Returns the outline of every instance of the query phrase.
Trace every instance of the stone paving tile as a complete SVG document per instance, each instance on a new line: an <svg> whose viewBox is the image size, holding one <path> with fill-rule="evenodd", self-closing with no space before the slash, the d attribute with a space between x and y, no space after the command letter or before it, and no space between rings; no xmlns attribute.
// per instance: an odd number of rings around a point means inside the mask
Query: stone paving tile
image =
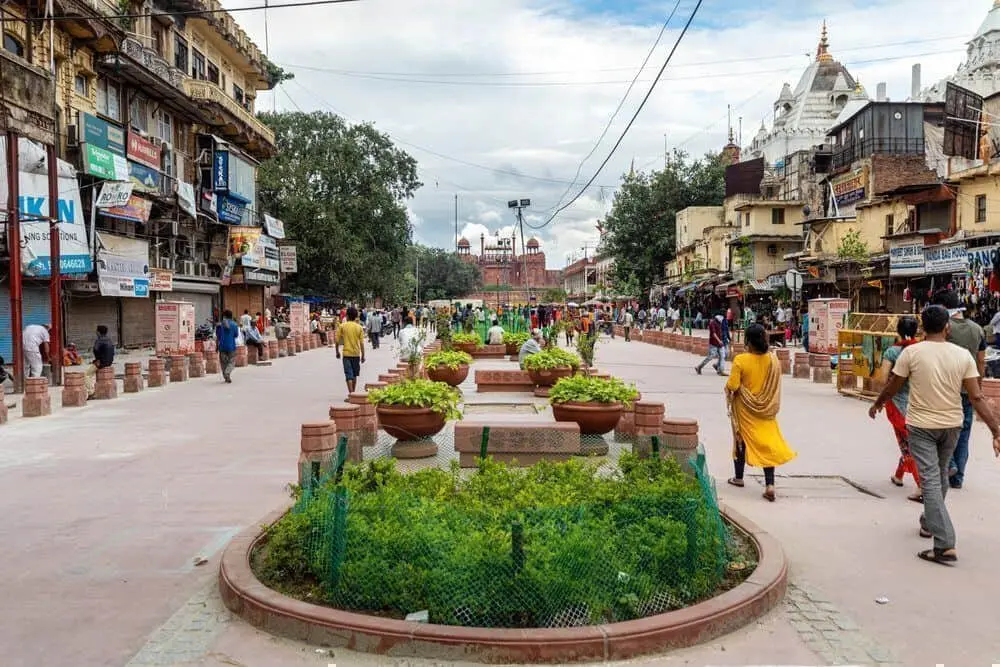
<svg viewBox="0 0 1000 667"><path fill-rule="evenodd" d="M197 660L205 656L218 634L233 617L225 607L218 592L217 580L213 575L205 587L194 595L158 629L154 632L148 641L128 663L125 667L142 667L166 665L176 665Z"/></svg>

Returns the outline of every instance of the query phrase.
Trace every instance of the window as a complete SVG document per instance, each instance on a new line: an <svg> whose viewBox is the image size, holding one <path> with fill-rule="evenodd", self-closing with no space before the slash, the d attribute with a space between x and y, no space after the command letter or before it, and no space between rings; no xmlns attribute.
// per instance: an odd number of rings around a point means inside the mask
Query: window
<svg viewBox="0 0 1000 667"><path fill-rule="evenodd" d="M207 74L206 79L214 84L219 85L219 77L220 73L218 67L214 64L208 61L207 70Z"/></svg>
<svg viewBox="0 0 1000 667"><path fill-rule="evenodd" d="M975 219L976 223L985 223L987 216L987 200L986 195L978 195L975 200L976 206L976 217Z"/></svg>
<svg viewBox="0 0 1000 667"><path fill-rule="evenodd" d="M192 64L191 75L193 79L200 80L205 80L206 76L206 63L205 56L196 49L191 49L192 59Z"/></svg>
<svg viewBox="0 0 1000 667"><path fill-rule="evenodd" d="M154 112L155 127L153 128L154 134L162 140L169 143L173 143L173 137L172 128L173 124L171 115L161 109Z"/></svg>
<svg viewBox="0 0 1000 667"><path fill-rule="evenodd" d="M155 21L151 25L152 39L152 48L156 54L162 58L162 57L166 56L166 50L167 38L166 31L162 25Z"/></svg>
<svg viewBox="0 0 1000 667"><path fill-rule="evenodd" d="M781 208L773 208L771 212L771 220L772 224L785 224L785 209Z"/></svg>
<svg viewBox="0 0 1000 667"><path fill-rule="evenodd" d="M77 74L74 78L74 89L76 94L85 97L89 97L89 80L85 75Z"/></svg>
<svg viewBox="0 0 1000 667"><path fill-rule="evenodd" d="M227 87L227 81L226 76L223 72L221 75L221 82L220 87L221 87L223 91L225 91Z"/></svg>
<svg viewBox="0 0 1000 667"><path fill-rule="evenodd" d="M889 236L893 235L895 230L894 219L894 215L890 214L885 216L885 235Z"/></svg>
<svg viewBox="0 0 1000 667"><path fill-rule="evenodd" d="M776 256L778 253L778 248L776 244L771 244L767 246L767 254L770 256Z"/></svg>
<svg viewBox="0 0 1000 667"><path fill-rule="evenodd" d="M188 71L189 57L188 44L186 40L179 35L175 34L174 58L175 62L175 67L186 74Z"/></svg>
<svg viewBox="0 0 1000 667"><path fill-rule="evenodd" d="M750 222L750 214L751 213L748 212L739 214L737 215L743 217L743 226L749 226Z"/></svg>
<svg viewBox="0 0 1000 667"><path fill-rule="evenodd" d="M3 38L3 49L19 57L24 57L24 47L21 41L16 37L8 33L4 33Z"/></svg>
<svg viewBox="0 0 1000 667"><path fill-rule="evenodd" d="M102 78L97 81L96 88L96 95L97 101L96 106L97 113L118 122L121 122L120 88L113 82Z"/></svg>
<svg viewBox="0 0 1000 667"><path fill-rule="evenodd" d="M246 105L247 107L245 96L243 89L234 83L233 86L233 99L246 109ZM685 227L685 233L686 231L686 225Z"/></svg>
<svg viewBox="0 0 1000 667"><path fill-rule="evenodd" d="M129 120L133 129L144 132L148 132L148 114L147 103L145 99L136 96L132 98L129 107Z"/></svg>

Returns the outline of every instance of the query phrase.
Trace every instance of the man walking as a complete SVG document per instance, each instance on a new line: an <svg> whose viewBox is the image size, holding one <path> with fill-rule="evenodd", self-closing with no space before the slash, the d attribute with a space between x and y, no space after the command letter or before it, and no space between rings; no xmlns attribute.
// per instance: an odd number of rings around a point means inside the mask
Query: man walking
<svg viewBox="0 0 1000 667"><path fill-rule="evenodd" d="M979 376L978 382L980 387L985 368L986 336L981 326L975 322L964 317L964 311L957 293L953 290L943 290L934 295L934 303L948 309L951 319L947 341L967 350L975 362ZM973 422L973 409L967 393L963 391L962 396L963 418L962 426L952 459L949 463L949 486L954 489L962 489L965 471L969 456L969 445Z"/></svg>
<svg viewBox="0 0 1000 667"><path fill-rule="evenodd" d="M46 324L42 325L34 324L25 327L22 335L23 355L25 364L24 371L27 377L42 377L43 366L46 360L50 359L50 325Z"/></svg>
<svg viewBox="0 0 1000 667"><path fill-rule="evenodd" d="M920 536L934 539L933 549L918 552L918 558L935 563L949 565L957 561L955 532L945 502L948 486L948 465L954 452L964 419L962 393L964 389L972 406L991 430L995 455L1000 457L1000 425L979 387L979 375L974 359L963 349L947 341L951 324L948 310L938 304L926 308L921 316L926 340L907 347L901 352L892 370L891 378L869 411L872 420L909 379L909 398L906 417L910 449L920 473L924 512L920 519Z"/></svg>
<svg viewBox="0 0 1000 667"><path fill-rule="evenodd" d="M394 339L398 339L400 330L401 314L400 307L396 307L392 309L390 318L392 327L393 335Z"/></svg>
<svg viewBox="0 0 1000 667"><path fill-rule="evenodd" d="M634 318L632 314L631 310L625 310L623 318L623 324L625 341L630 343L631 337L631 332L634 322Z"/></svg>
<svg viewBox="0 0 1000 667"><path fill-rule="evenodd" d="M708 354L699 365L695 367L696 372L701 375L703 367L713 359L718 359L714 367L717 373L721 376L725 375L723 350L724 346L723 331L723 316L720 314L713 317L709 324L709 349Z"/></svg>
<svg viewBox="0 0 1000 667"><path fill-rule="evenodd" d="M349 393L355 393L357 380L360 375L361 365L365 360L364 338L365 334L361 326L357 323L358 315L357 309L352 306L347 309L347 320L337 331L335 342L335 352L338 359L342 357L340 349L343 345L343 366L347 385Z"/></svg>
<svg viewBox="0 0 1000 667"><path fill-rule="evenodd" d="M380 345L380 338L382 331L383 320L381 314L377 312L373 312L368 318L367 325L367 329L370 341L373 349L379 349Z"/></svg>
<svg viewBox="0 0 1000 667"><path fill-rule="evenodd" d="M223 318L216 328L216 336L222 373L225 383L232 383L231 376L235 364L236 344L240 329L234 320L232 311L227 309L223 314Z"/></svg>

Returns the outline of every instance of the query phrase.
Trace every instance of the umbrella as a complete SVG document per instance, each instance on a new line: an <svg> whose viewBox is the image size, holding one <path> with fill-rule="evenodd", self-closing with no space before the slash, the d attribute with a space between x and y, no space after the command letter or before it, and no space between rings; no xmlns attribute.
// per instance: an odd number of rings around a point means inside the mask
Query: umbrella
<svg viewBox="0 0 1000 667"><path fill-rule="evenodd" d="M574 302L569 302L567 305L568 307L573 308L579 308L579 304L578 304Z"/></svg>

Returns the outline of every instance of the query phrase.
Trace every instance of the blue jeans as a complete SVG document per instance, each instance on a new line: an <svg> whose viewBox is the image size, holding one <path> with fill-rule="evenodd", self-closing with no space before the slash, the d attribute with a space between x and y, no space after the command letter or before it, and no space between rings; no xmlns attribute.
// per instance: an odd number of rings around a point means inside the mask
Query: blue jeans
<svg viewBox="0 0 1000 667"><path fill-rule="evenodd" d="M964 417L961 431L952 457L949 464L949 469L958 471L950 479L951 486L960 485L964 482L964 474L969 455L969 444L974 416L974 410L967 394L963 393L962 398Z"/></svg>
<svg viewBox="0 0 1000 667"><path fill-rule="evenodd" d="M714 367L719 374L724 373L724 348L710 345L709 347L708 354L702 362L697 367L699 371L713 359L717 359L718 360Z"/></svg>

